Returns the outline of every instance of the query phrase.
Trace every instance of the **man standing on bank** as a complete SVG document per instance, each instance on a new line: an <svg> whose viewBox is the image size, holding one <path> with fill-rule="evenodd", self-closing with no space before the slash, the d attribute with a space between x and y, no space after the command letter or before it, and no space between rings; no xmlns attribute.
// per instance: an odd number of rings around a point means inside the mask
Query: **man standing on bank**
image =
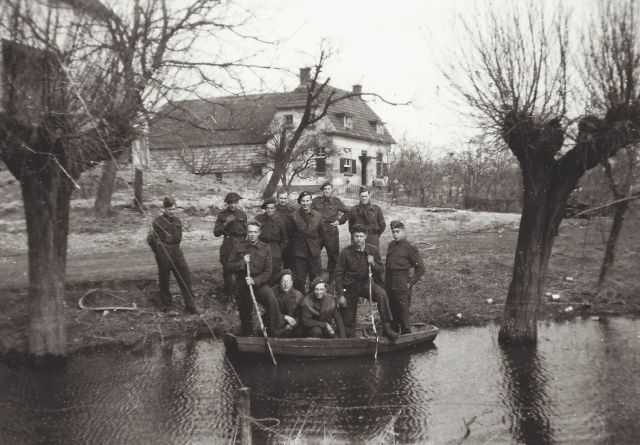
<svg viewBox="0 0 640 445"><path fill-rule="evenodd" d="M386 223L384 219L383 212L379 206L370 203L370 193L366 187L360 187L359 192L359 197L360 203L352 208L348 214L349 230L353 235L354 231L353 228L359 224L364 226L368 233L366 243L375 246L379 251L379 238L386 228Z"/></svg>
<svg viewBox="0 0 640 445"><path fill-rule="evenodd" d="M398 335L391 327L392 317L386 292L380 285L384 268L378 249L374 246L366 243L367 232L364 226L358 224L353 227L352 236L352 244L341 251L339 257L335 280L338 301L346 331L347 337L355 337L355 331L357 308L359 297L368 299L371 285L372 300L377 303L378 310L383 326L383 334L391 339L397 339ZM374 276L370 282L368 273L370 265Z"/></svg>
<svg viewBox="0 0 640 445"><path fill-rule="evenodd" d="M340 252L339 243L339 234L338 225L344 224L348 220L347 209L339 198L332 196L333 190L330 182L325 182L320 189L324 195L313 198L311 208L317 211L322 215L324 234L321 242L320 249L325 248L327 253L328 262L327 267L329 278L329 283L334 281L337 260Z"/></svg>
<svg viewBox="0 0 640 445"><path fill-rule="evenodd" d="M253 286L257 302L261 304L266 311L265 324L270 335L279 330L283 320L278 303L269 284L272 268L270 247L259 241L260 231L260 224L255 221L247 223L247 234L246 239L235 242L232 248L227 266L230 272L236 274L236 283L235 296L241 324L241 336L250 336L253 332L252 314L254 309L249 286ZM247 276L247 267L249 267L250 276Z"/></svg>
<svg viewBox="0 0 640 445"><path fill-rule="evenodd" d="M276 200L273 198L267 198L260 207L264 210L263 214L257 215L255 219L261 224L261 232L259 240L269 246L272 252L272 281L276 279L278 274L282 267L282 256L288 245L288 239L285 226L285 221L276 212Z"/></svg>
<svg viewBox="0 0 640 445"><path fill-rule="evenodd" d="M425 272L423 261L416 247L408 242L406 238L405 227L402 221L394 220L390 222L393 239L388 246L385 265L385 282L391 311L394 321L394 328L403 334L411 333L409 317L412 287L421 279ZM409 276L410 268L414 269L413 275Z"/></svg>
<svg viewBox="0 0 640 445"><path fill-rule="evenodd" d="M220 262L223 268L224 290L225 296L229 297L234 294L233 283L233 274L228 270L227 263L233 246L235 242L244 240L247 233L247 215L238 208L238 203L241 198L236 192L231 192L226 195L224 201L228 207L218 214L213 233L215 237L224 236L223 240L219 253Z"/></svg>
<svg viewBox="0 0 640 445"><path fill-rule="evenodd" d="M280 189L277 194L276 214L280 217L282 221L286 223L288 219L290 214L296 210L295 206L289 202L289 192L284 189ZM282 252L282 268L292 268L291 244Z"/></svg>
<svg viewBox="0 0 640 445"><path fill-rule="evenodd" d="M322 217L319 212L311 209L312 195L306 191L299 193L298 203L302 206L290 214L287 223L287 233L289 237L292 266L291 268L294 274L294 287L305 295L305 283L308 276L311 281L322 273L320 254L320 243L323 236L323 230Z"/></svg>
<svg viewBox="0 0 640 445"><path fill-rule="evenodd" d="M158 268L159 282L159 294L162 311L166 312L172 306L172 299L169 286L170 274L172 272L177 281L183 296L186 313L196 314L200 312L196 305L191 288L190 271L180 246L182 235L182 225L180 219L173 214L175 207L175 200L167 195L163 200L163 214L153 220L151 230L147 237L147 242L154 253Z"/></svg>

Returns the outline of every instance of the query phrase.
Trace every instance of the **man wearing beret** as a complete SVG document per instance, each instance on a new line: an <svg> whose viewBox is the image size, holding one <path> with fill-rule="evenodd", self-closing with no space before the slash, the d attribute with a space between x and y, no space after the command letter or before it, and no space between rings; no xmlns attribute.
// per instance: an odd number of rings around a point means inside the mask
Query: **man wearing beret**
<svg viewBox="0 0 640 445"><path fill-rule="evenodd" d="M407 241L404 223L400 221L395 220L390 223L393 239L388 246L385 265L386 272L385 277L386 288L389 299L390 307L394 320L394 327L403 334L411 333L409 315L412 288L421 278L425 272L423 261L416 247ZM410 268L414 269L413 275L410 276Z"/></svg>
<svg viewBox="0 0 640 445"><path fill-rule="evenodd" d="M224 200L227 206L218 216L213 231L215 237L224 236L223 240L219 253L219 258L223 268L224 290L226 297L233 295L233 274L228 269L227 262L234 243L245 239L247 232L247 215L238 208L238 201L243 198L234 192L230 192L226 196Z"/></svg>
<svg viewBox="0 0 640 445"><path fill-rule="evenodd" d="M276 214L286 223L290 214L296 210L296 208L289 200L289 192L284 189L280 189L277 194ZM282 258L283 267L288 268L292 268L292 263L290 250L291 246L290 245L283 251Z"/></svg>
<svg viewBox="0 0 640 445"><path fill-rule="evenodd" d="M171 271L173 273L181 290L184 301L185 311L192 314L198 314L199 312L194 299L191 287L190 271L180 246L182 235L182 225L180 219L174 215L175 201L172 197L166 196L163 200L163 214L154 219L152 223L152 228L147 237L147 242L154 253L158 268L159 282L159 296L163 311L167 311L172 303L169 284Z"/></svg>
<svg viewBox="0 0 640 445"><path fill-rule="evenodd" d="M312 203L312 209L316 210L322 215L324 230L324 234L321 240L321 247L326 249L328 261L327 268L330 283L334 280L336 265L340 250L339 247L339 234L338 225L344 224L348 219L346 207L339 198L332 196L333 190L330 182L325 182L320 189L324 195L313 198Z"/></svg>
<svg viewBox="0 0 640 445"><path fill-rule="evenodd" d="M360 187L359 192L359 204L351 208L348 215L349 231L353 234L353 228L358 224L363 225L367 231L367 236L366 243L374 246L379 249L379 238L386 228L386 223L384 219L383 212L379 206L370 203L370 192L364 187Z"/></svg>
<svg viewBox="0 0 640 445"><path fill-rule="evenodd" d="M311 209L312 195L308 191L304 191L299 194L298 201L301 207L289 215L287 222L287 233L289 237L291 260L292 264L291 268L294 274L294 287L304 294L305 292L305 284L308 276L311 281L322 273L320 254L320 245L323 234L323 230L322 217L319 212Z"/></svg>
<svg viewBox="0 0 640 445"><path fill-rule="evenodd" d="M272 269L271 258L271 249L265 244L259 241L260 229L260 224L255 221L247 223L247 233L246 240L241 240L234 243L229 257L228 268L230 272L236 274L236 303L240 318L242 336L250 336L253 332L253 320L252 315L254 309L249 287L253 286L257 302L261 304L265 310L264 322L271 337L281 328L283 320L276 298L269 284ZM247 268L249 268L250 276L247 276Z"/></svg>
<svg viewBox="0 0 640 445"><path fill-rule="evenodd" d="M335 279L336 291L339 297L338 302L345 326L347 337L355 337L355 331L357 308L359 297L369 298L369 286L371 286L372 299L376 302L382 323L384 335L391 339L395 339L399 336L391 327L392 317L386 292L380 285L384 268L379 251L375 246L366 243L367 231L363 225L357 224L353 227L352 236L352 244L341 251L338 262ZM370 282L368 274L369 265L375 277Z"/></svg>
<svg viewBox="0 0 640 445"><path fill-rule="evenodd" d="M277 284L272 288L279 305L280 311L283 316L283 324L279 331L274 335L277 337L296 337L301 335L297 318L299 315L299 306L304 296L297 290L293 288L293 273L288 269L282 269L275 278Z"/></svg>
<svg viewBox="0 0 640 445"><path fill-rule="evenodd" d="M272 252L272 279L275 278L282 267L282 255L288 245L288 239L284 221L280 216L276 214L276 200L273 198L267 198L260 207L264 210L264 213L256 216L256 220L261 224L261 232L259 240L269 246Z"/></svg>

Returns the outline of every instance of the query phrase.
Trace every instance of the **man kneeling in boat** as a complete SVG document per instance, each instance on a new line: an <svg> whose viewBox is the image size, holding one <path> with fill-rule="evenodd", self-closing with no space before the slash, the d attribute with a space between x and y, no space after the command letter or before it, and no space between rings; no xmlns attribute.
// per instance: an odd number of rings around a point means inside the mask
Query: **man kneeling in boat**
<svg viewBox="0 0 640 445"><path fill-rule="evenodd" d="M322 277L316 277L309 286L310 292L302 301L299 306L301 331L304 337L333 338L337 336L341 338L345 338L345 330L342 318L337 306L335 299L332 295L326 294L326 280ZM332 328L331 321L335 321L336 329Z"/></svg>
<svg viewBox="0 0 640 445"><path fill-rule="evenodd" d="M352 244L341 251L336 272L335 284L338 295L338 303L345 325L347 337L355 337L355 331L357 308L359 297L369 298L370 292L372 300L376 302L382 323L384 335L391 339L395 339L400 336L390 326L392 318L387 295L381 284L383 283L382 276L384 268L378 248L366 243L367 230L362 224L356 224L352 229ZM373 273L373 278L369 279L369 266Z"/></svg>
<svg viewBox="0 0 640 445"><path fill-rule="evenodd" d="M273 334L276 337L300 337L302 334L297 318L299 315L299 308L303 298L302 293L293 288L293 275L290 269L281 269L275 278L278 284L273 287L273 292L278 302L281 314L283 315L283 324L281 328Z"/></svg>

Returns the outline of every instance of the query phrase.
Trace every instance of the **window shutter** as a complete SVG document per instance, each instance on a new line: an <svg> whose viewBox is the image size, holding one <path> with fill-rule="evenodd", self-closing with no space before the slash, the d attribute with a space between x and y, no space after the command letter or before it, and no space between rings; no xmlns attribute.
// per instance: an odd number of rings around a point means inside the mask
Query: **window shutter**
<svg viewBox="0 0 640 445"><path fill-rule="evenodd" d="M357 172L357 164L356 160L352 159L351 162L352 170L350 171L354 174L358 173Z"/></svg>

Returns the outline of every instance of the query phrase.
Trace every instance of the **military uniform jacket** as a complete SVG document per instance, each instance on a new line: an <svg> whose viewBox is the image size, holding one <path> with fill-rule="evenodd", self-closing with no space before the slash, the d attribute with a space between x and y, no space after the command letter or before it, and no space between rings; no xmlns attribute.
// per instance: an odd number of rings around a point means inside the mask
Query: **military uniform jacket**
<svg viewBox="0 0 640 445"><path fill-rule="evenodd" d="M374 279L377 284L383 284L382 275L384 268L379 251L375 246L369 244L365 245L365 249L361 252L357 250L356 246L352 244L341 251L336 269L335 285L338 296L342 296L344 289L354 284L368 282L368 268L367 255L373 255L375 264L371 265Z"/></svg>
<svg viewBox="0 0 640 445"><path fill-rule="evenodd" d="M286 221L286 220L290 214L296 210L295 206L289 203L283 205L279 204L276 205L276 214L281 217L282 221Z"/></svg>
<svg viewBox="0 0 640 445"><path fill-rule="evenodd" d="M234 243L227 265L228 270L233 273L237 274L238 280L245 280L247 267L244 258L245 253L250 255L250 276L254 279L256 288L268 283L272 270L272 259L270 247L259 241L253 244L246 240L242 240Z"/></svg>
<svg viewBox="0 0 640 445"><path fill-rule="evenodd" d="M272 251L272 259L281 258L282 253L289 243L284 220L276 214L274 216L270 216L266 214L257 215L255 219L261 224L261 232L259 240L268 245L269 245Z"/></svg>
<svg viewBox="0 0 640 445"><path fill-rule="evenodd" d="M151 248L155 251L159 244L170 246L171 245L179 246L182 238L182 225L180 219L175 215L163 213L163 214L155 218L152 223L152 228L147 237L147 242Z"/></svg>
<svg viewBox="0 0 640 445"><path fill-rule="evenodd" d="M349 231L353 233L353 227L357 224L361 224L367 228L369 234L374 234L380 236L384 231L386 227L386 223L384 219L383 213L380 207L370 203L366 205L359 204L351 208L348 215Z"/></svg>
<svg viewBox="0 0 640 445"><path fill-rule="evenodd" d="M219 214L214 227L214 236L218 237L220 236L236 238L242 238L246 237L247 229L247 215L242 211L238 209L232 212L228 209L225 209ZM235 215L235 220L231 221L228 225L224 225L227 220L231 215Z"/></svg>
<svg viewBox="0 0 640 445"><path fill-rule="evenodd" d="M311 295L307 295L302 300L300 304L300 325L307 328L318 327L324 328L326 325L335 319L337 326L339 323L336 316L338 313L337 307L335 299L332 295L325 295L323 299L319 300Z"/></svg>
<svg viewBox="0 0 640 445"><path fill-rule="evenodd" d="M410 280L409 284L414 285L424 275L425 271L423 261L416 247L408 242L405 238L398 242L394 240L389 243L386 256L385 267L387 271L407 271L411 268L414 267L414 273Z"/></svg>
<svg viewBox="0 0 640 445"><path fill-rule="evenodd" d="M339 198L331 196L327 198L323 196L320 196L313 198L311 208L317 211L321 214L325 228L325 233L334 232L337 234L338 228L330 224L336 221L343 225L348 219L348 210ZM342 218L339 218L338 212L343 212Z"/></svg>
<svg viewBox="0 0 640 445"><path fill-rule="evenodd" d="M324 232L322 217L319 212L311 209L309 214L303 215L303 209L301 208L289 215L287 222L287 231L290 243L290 249L293 256L305 258L319 256L321 251L320 242Z"/></svg>
<svg viewBox="0 0 640 445"><path fill-rule="evenodd" d="M298 307L303 298L303 296L301 292L293 288L288 291L289 292L284 292L280 286L277 285L273 287L273 291L279 305L281 313L295 318L298 316Z"/></svg>

